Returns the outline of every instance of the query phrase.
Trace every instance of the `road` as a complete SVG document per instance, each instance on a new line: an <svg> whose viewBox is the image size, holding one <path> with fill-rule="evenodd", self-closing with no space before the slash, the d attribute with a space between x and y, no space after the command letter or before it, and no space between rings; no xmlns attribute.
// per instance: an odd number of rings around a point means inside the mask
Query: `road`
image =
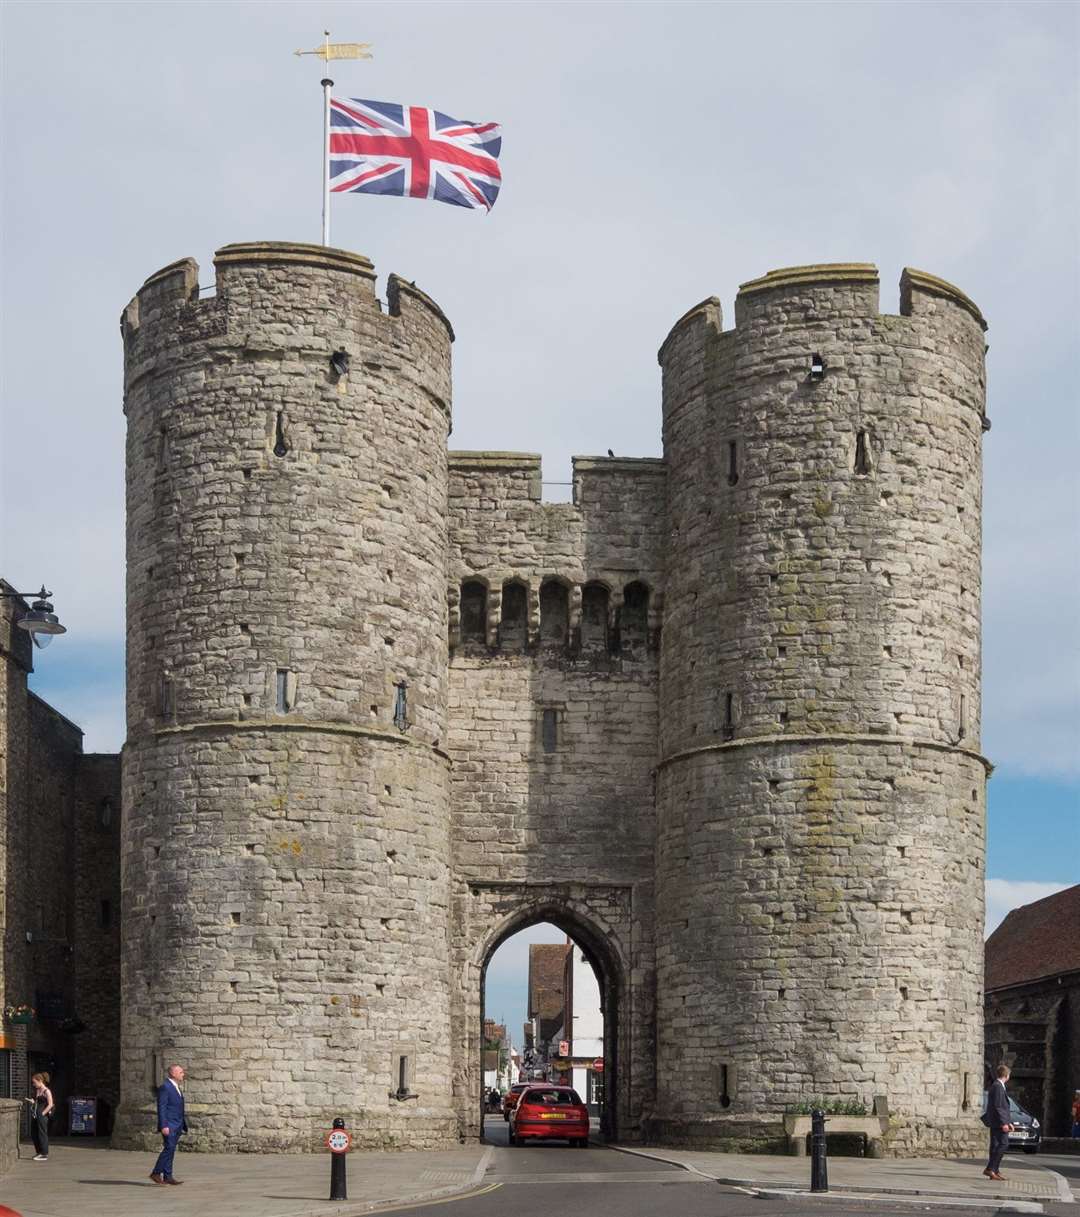
<svg viewBox="0 0 1080 1217"><path fill-rule="evenodd" d="M571 1214L575 1217L774 1217L827 1217L831 1214L904 1215L931 1213L938 1217L972 1217L972 1209L845 1200L835 1194L819 1199L796 1197L763 1198L701 1178L673 1166L608 1149L596 1143L586 1150L573 1150L561 1143L508 1148L505 1122L499 1117L489 1117L485 1125L485 1138L496 1147L485 1181L474 1193L459 1200L408 1208L409 1217L532 1217Z"/></svg>

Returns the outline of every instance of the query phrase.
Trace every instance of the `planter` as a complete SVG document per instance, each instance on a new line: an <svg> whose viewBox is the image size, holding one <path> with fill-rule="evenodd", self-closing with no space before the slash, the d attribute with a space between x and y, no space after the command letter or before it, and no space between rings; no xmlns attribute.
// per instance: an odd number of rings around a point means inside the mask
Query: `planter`
<svg viewBox="0 0 1080 1217"><path fill-rule="evenodd" d="M34 1018L33 1014L27 1013L23 1014L15 1014L7 1017L6 1021L11 1024L30 1024Z"/></svg>

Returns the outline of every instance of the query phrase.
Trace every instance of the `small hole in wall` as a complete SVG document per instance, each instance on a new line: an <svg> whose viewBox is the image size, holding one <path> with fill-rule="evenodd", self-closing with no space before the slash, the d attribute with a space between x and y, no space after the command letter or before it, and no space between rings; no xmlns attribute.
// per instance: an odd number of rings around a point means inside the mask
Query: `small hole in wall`
<svg viewBox="0 0 1080 1217"><path fill-rule="evenodd" d="M254 854L256 847L254 843L245 843L245 851L249 854Z"/></svg>
<svg viewBox="0 0 1080 1217"><path fill-rule="evenodd" d="M250 632L250 628L249 623L245 622L240 622L239 626L241 634L249 635L251 631Z"/></svg>
<svg viewBox="0 0 1080 1217"><path fill-rule="evenodd" d="M238 568L243 566L245 561L245 554L241 552L234 555L236 565Z"/></svg>
<svg viewBox="0 0 1080 1217"><path fill-rule="evenodd" d="M909 989L905 986L901 986L899 991L902 999L906 1001L909 997Z"/></svg>
<svg viewBox="0 0 1080 1217"><path fill-rule="evenodd" d="M249 774L248 779L249 785L256 785L260 784L261 780L260 775L256 774Z"/></svg>
<svg viewBox="0 0 1080 1217"><path fill-rule="evenodd" d="M775 792L779 788L780 780L775 778L770 778L768 781L768 786L771 792Z"/></svg>
<svg viewBox="0 0 1080 1217"><path fill-rule="evenodd" d="M896 790L896 779L890 776L885 779L886 785L892 790Z"/></svg>
<svg viewBox="0 0 1080 1217"><path fill-rule="evenodd" d="M160 857L161 851L161 846L154 846L154 857L156 858Z"/></svg>
<svg viewBox="0 0 1080 1217"><path fill-rule="evenodd" d="M910 910L902 910L901 915L903 921L907 924L913 924L913 916Z"/></svg>
<svg viewBox="0 0 1080 1217"><path fill-rule="evenodd" d="M384 644L388 647L392 647L395 645L395 641L393 637L389 636L384 636Z"/></svg>
<svg viewBox="0 0 1080 1217"><path fill-rule="evenodd" d="M394 572L391 568L386 571L386 577L388 581L392 581L394 576Z"/></svg>
<svg viewBox="0 0 1080 1217"><path fill-rule="evenodd" d="M691 725L691 735L696 736L698 730L698 726L696 723Z"/></svg>
<svg viewBox="0 0 1080 1217"><path fill-rule="evenodd" d="M883 653L885 657L889 658L893 658L893 647L890 645L884 645L883 648Z"/></svg>
<svg viewBox="0 0 1080 1217"><path fill-rule="evenodd" d="M962 505L957 505L957 512L958 516L962 516L965 512L965 507Z"/></svg>
<svg viewBox="0 0 1080 1217"><path fill-rule="evenodd" d="M251 468L243 468L242 471L243 478L246 480L250 479L252 471Z"/></svg>
<svg viewBox="0 0 1080 1217"><path fill-rule="evenodd" d="M385 990L385 983L380 983L376 982L375 987L378 994L383 994Z"/></svg>
<svg viewBox="0 0 1080 1217"><path fill-rule="evenodd" d="M779 575L776 573L769 573L769 580L770 584L776 584L779 579Z"/></svg>
<svg viewBox="0 0 1080 1217"><path fill-rule="evenodd" d="M384 791L387 796L392 796L392 789L390 785L384 785Z"/></svg>
<svg viewBox="0 0 1080 1217"><path fill-rule="evenodd" d="M249 693L243 693L243 704L246 706L250 706L252 703L252 695Z"/></svg>
<svg viewBox="0 0 1080 1217"><path fill-rule="evenodd" d="M148 581L153 580L155 571L155 567L151 565L147 567L146 577Z"/></svg>
<svg viewBox="0 0 1080 1217"><path fill-rule="evenodd" d="M150 922L151 926L156 925L157 917L156 913L150 916Z"/></svg>
<svg viewBox="0 0 1080 1217"><path fill-rule="evenodd" d="M962 670L965 666L965 660L962 654L957 654L958 667Z"/></svg>
<svg viewBox="0 0 1080 1217"><path fill-rule="evenodd" d="M906 846L898 846L897 849L898 853L901 858L906 858Z"/></svg>
<svg viewBox="0 0 1080 1217"><path fill-rule="evenodd" d="M780 645L777 649L777 657L782 659L787 657L788 651L786 645Z"/></svg>
<svg viewBox="0 0 1080 1217"><path fill-rule="evenodd" d="M902 720L902 716L900 712L894 712L894 718L897 723L900 723Z"/></svg>
<svg viewBox="0 0 1080 1217"><path fill-rule="evenodd" d="M238 981L230 981L230 990L234 993L238 991Z"/></svg>
<svg viewBox="0 0 1080 1217"><path fill-rule="evenodd" d="M786 998L786 989L781 987L778 991L778 998L782 1000Z"/></svg>
<svg viewBox="0 0 1080 1217"><path fill-rule="evenodd" d="M281 457L286 455L290 449L286 439L285 430L284 411L278 411L276 420L275 441L273 449L274 456Z"/></svg>
<svg viewBox="0 0 1080 1217"><path fill-rule="evenodd" d="M235 911L231 913L231 919L233 924L240 924L241 916L239 912Z"/></svg>
<svg viewBox="0 0 1080 1217"><path fill-rule="evenodd" d="M787 724L789 721L789 714L786 710L779 713L779 722L782 724Z"/></svg>
<svg viewBox="0 0 1080 1217"><path fill-rule="evenodd" d="M771 857L774 853L774 847L763 847L762 854L766 857Z"/></svg>
<svg viewBox="0 0 1080 1217"><path fill-rule="evenodd" d="M385 928L389 925L389 918L380 918L380 925Z"/></svg>
<svg viewBox="0 0 1080 1217"><path fill-rule="evenodd" d="M388 860L393 861L397 858L397 850L389 850L385 852Z"/></svg>
<svg viewBox="0 0 1080 1217"><path fill-rule="evenodd" d="M369 709L371 717L377 717L378 713L378 705L371 705Z"/></svg>

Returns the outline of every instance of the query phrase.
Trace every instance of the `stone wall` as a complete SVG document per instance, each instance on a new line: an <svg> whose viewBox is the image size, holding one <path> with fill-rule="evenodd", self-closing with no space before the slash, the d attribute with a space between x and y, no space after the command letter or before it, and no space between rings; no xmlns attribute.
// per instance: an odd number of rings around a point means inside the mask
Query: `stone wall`
<svg viewBox="0 0 1080 1217"><path fill-rule="evenodd" d="M984 409L983 324L976 308L954 288L916 272L904 272L901 317L880 316L876 269L851 265L778 271L740 290L734 330L722 332L719 302L707 301L681 319L661 350L671 546L663 631L657 873L658 1135L679 1138L685 1126L714 1123L717 1137L814 1093L839 1100L887 1095L893 1113L892 1148L900 1152L961 1151L979 1141L976 1092L981 1078L980 1008L985 766L979 755L980 442Z"/></svg>
<svg viewBox="0 0 1080 1217"><path fill-rule="evenodd" d="M190 1140L199 1149L314 1150L334 1116L344 1115L359 1145L443 1146L458 1137L451 1101L447 928L450 860L446 740L446 442L450 413L450 327L435 305L412 285L390 277L387 312L374 295L374 270L365 258L321 247L273 244L227 247L216 254L216 296L200 301L194 262L180 262L149 279L124 314L128 435L128 739L124 777L123 1101L115 1143L129 1146L153 1139L139 1108L170 1058L188 1065L191 1103L208 1105Z"/></svg>
<svg viewBox="0 0 1080 1217"><path fill-rule="evenodd" d="M459 1024L471 1029L479 1019L479 976L510 922L521 929L520 909L543 904L543 917L578 937L615 938L614 946L591 956L602 987L613 993L608 1009L610 1118L621 1134L633 1136L652 1100L652 894L658 619L663 600L665 470L661 461L577 458L574 466L574 503L541 503L538 458L510 454L452 453L450 465L450 565L451 635L449 748L452 758L452 816L456 883ZM463 630L462 587L479 582L486 590L486 613L480 638ZM525 587L526 633L507 632L507 586ZM548 627L544 589L555 583L566 599L561 631ZM568 895L579 888L604 895L622 910L613 920ZM463 1118L470 1133L477 1128L475 1085L467 1091ZM459 1073L468 1079L475 1054L471 1035L464 1041ZM648 604L626 606L625 591L634 585L648 589Z"/></svg>
<svg viewBox="0 0 1080 1217"><path fill-rule="evenodd" d="M0 1178L11 1170L17 1160L23 1107L21 1100L0 1098Z"/></svg>

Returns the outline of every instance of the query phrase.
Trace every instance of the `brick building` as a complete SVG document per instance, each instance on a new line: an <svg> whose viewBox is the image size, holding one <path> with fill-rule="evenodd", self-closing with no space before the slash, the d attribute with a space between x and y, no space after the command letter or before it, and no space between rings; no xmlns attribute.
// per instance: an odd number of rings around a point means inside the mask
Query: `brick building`
<svg viewBox="0 0 1080 1217"><path fill-rule="evenodd" d="M0 875L0 989L4 1007L32 1006L36 1014L30 1023L5 1018L0 1033L0 1095L28 1095L30 1073L48 1070L58 1109L53 1128L66 1129L67 1099L72 1095L100 1097L105 1126L119 1099L120 759L117 755L83 754L81 730L27 688L35 651L29 634L14 624L28 607L21 599L0 598ZM15 590L0 580L3 591Z"/></svg>
<svg viewBox="0 0 1080 1217"><path fill-rule="evenodd" d="M998 1064L1007 1063L1012 1071L1009 1088L1021 1105L1040 1119L1046 1137L1068 1137L1071 1132L1071 1105L1074 1090L1080 1087L1080 885L1076 885L1010 912L985 943L985 1048L988 1079Z"/></svg>

